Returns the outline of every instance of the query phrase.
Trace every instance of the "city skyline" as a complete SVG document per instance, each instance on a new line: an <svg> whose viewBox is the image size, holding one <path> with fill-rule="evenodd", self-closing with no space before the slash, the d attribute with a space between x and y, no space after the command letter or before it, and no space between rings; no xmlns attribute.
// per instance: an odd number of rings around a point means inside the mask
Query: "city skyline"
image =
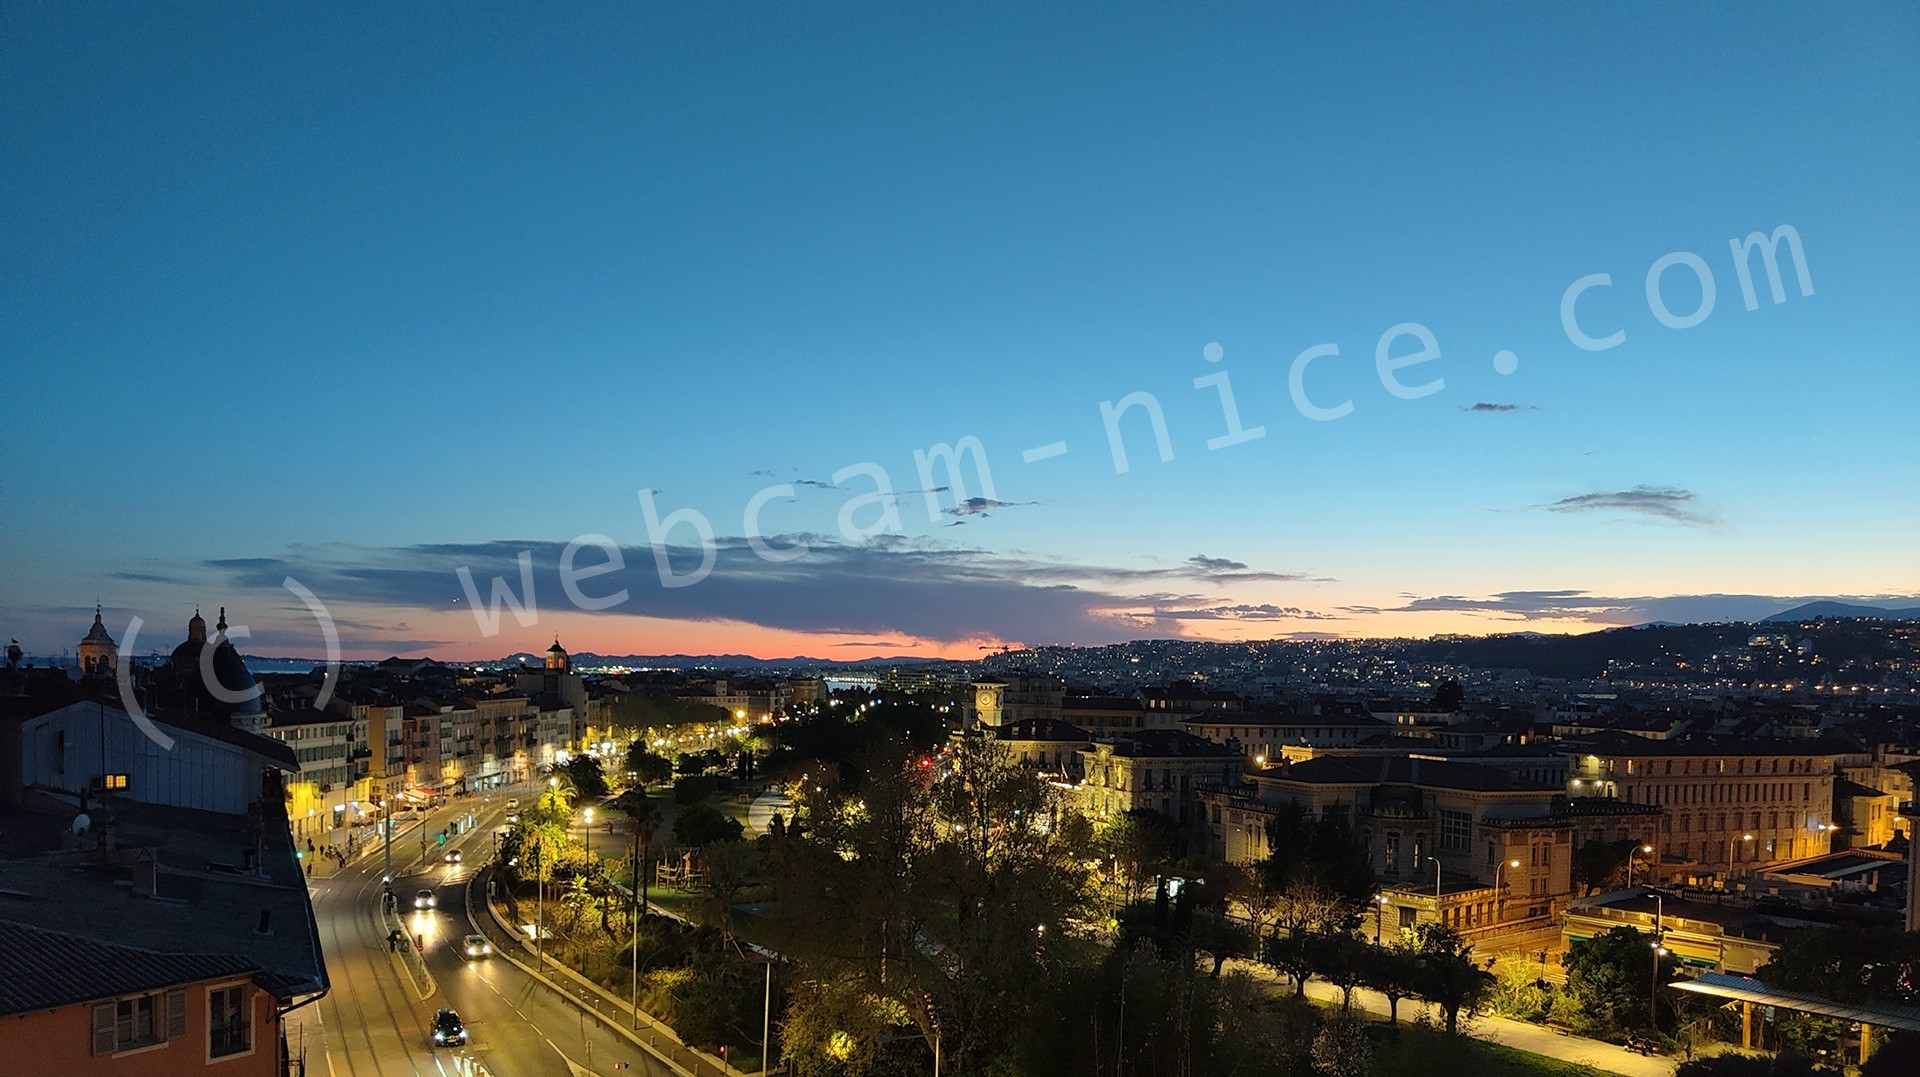
<svg viewBox="0 0 1920 1077"><path fill-rule="evenodd" d="M425 653L456 659L541 650L556 633L581 652L972 656L1003 644L1582 630L1657 620L1752 619L1815 599L1917 604L1912 264L1915 180L1913 20L1897 7L1862 8L1844 25L1812 12L1686 13L1649 6L1600 12L1404 14L1384 30L1355 13L1216 12L1206 21L1143 8L1112 24L1009 8L962 18L889 11L585 16L533 32L509 19L447 27L413 13L366 10L351 25L292 15L10 10L4 183L14 196L1 319L17 376L3 411L12 450L0 557L45 569L8 575L5 632L41 654L73 647L92 601L170 647L194 607L229 607L251 653L320 654L320 637L288 578L327 604L349 659ZM520 552L533 561L539 616L486 633L458 573L520 585ZM629 600L592 613L567 596L558 567L568 542L597 534L619 545L626 570L579 582L590 602L626 588ZM678 510L697 511L713 531L714 571L689 587L660 586L652 536L680 574L701 564L695 529L660 530ZM915 457L976 438L992 484L968 460L960 482ZM750 506L771 551L807 542L806 557L772 560L748 543ZM1144 393L1165 413L1164 452L1142 405L1104 421ZM1778 246L1776 287L1753 237Z"/></svg>

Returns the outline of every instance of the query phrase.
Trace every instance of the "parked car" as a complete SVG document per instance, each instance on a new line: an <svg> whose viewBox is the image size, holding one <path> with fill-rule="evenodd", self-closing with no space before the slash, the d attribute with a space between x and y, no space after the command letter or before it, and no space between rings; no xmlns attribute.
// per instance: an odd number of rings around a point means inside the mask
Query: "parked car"
<svg viewBox="0 0 1920 1077"><path fill-rule="evenodd" d="M463 940L463 949L466 956L470 958L477 958L490 956L493 952L491 945L484 936L476 933L466 935Z"/></svg>
<svg viewBox="0 0 1920 1077"><path fill-rule="evenodd" d="M468 1042L468 1034L457 1012L450 1009L441 1009L435 1013L432 1022L432 1041L435 1046L462 1046Z"/></svg>

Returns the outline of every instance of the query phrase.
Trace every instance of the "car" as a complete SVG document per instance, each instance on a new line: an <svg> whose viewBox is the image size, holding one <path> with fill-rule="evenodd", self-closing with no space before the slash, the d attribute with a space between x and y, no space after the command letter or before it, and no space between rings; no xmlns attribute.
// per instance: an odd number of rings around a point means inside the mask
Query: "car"
<svg viewBox="0 0 1920 1077"><path fill-rule="evenodd" d="M454 850L446 853L443 858L443 861L448 864L460 864L462 861L462 853L458 850Z"/></svg>
<svg viewBox="0 0 1920 1077"><path fill-rule="evenodd" d="M414 901L414 909L432 909L436 907L437 901L434 891L427 889L421 889L416 894Z"/></svg>
<svg viewBox="0 0 1920 1077"><path fill-rule="evenodd" d="M463 952L470 958L477 958L490 956L493 951L490 943L483 935L475 933L464 936L463 943Z"/></svg>
<svg viewBox="0 0 1920 1077"><path fill-rule="evenodd" d="M516 798L511 798L506 801L505 807L509 811L517 810L520 806L520 801Z"/></svg>
<svg viewBox="0 0 1920 1077"><path fill-rule="evenodd" d="M468 1035L463 1023L456 1011L449 1009L441 1009L434 1014L432 1022L432 1041L435 1046L462 1046L468 1042Z"/></svg>

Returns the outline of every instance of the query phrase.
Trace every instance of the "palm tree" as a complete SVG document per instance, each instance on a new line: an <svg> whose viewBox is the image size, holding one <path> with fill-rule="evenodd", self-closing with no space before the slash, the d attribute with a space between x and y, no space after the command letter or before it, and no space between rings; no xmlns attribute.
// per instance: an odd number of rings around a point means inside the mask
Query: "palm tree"
<svg viewBox="0 0 1920 1077"><path fill-rule="evenodd" d="M663 819L659 805L649 797L644 787L636 785L625 791L611 802L610 806L626 815L630 821L630 828L633 838L633 861L637 887L640 897L639 905L640 915L644 915L647 908L647 888L650 875L651 857L651 844Z"/></svg>
<svg viewBox="0 0 1920 1077"><path fill-rule="evenodd" d="M578 792L570 770L562 764L545 764L539 770L539 774L547 786L547 791L544 795L552 796L561 803L562 807L570 807Z"/></svg>

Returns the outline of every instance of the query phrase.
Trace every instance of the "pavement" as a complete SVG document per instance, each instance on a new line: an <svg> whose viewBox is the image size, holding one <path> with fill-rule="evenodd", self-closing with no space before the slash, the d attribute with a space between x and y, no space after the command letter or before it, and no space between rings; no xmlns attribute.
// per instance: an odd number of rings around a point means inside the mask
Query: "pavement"
<svg viewBox="0 0 1920 1077"><path fill-rule="evenodd" d="M1677 1062L1664 1056L1644 1056L1604 1041L1562 1033L1538 1025L1487 1014L1470 1018L1461 1015L1462 1031L1475 1038L1627 1077L1672 1077ZM1386 997L1361 987L1353 992L1353 1006L1384 1020L1390 1011ZM1415 999L1402 999L1398 1007L1399 1020L1405 1022L1426 1014L1437 1024L1444 1024L1439 1008ZM1292 986L1263 965L1235 960L1231 965L1274 984L1276 990L1291 991ZM1307 984L1307 994L1314 999L1340 1003L1341 989L1314 979Z"/></svg>
<svg viewBox="0 0 1920 1077"><path fill-rule="evenodd" d="M305 1053L308 1077L444 1077L463 1073L462 1060L472 1059L493 1075L572 1077L611 1073L615 1062L627 1065L622 1074L669 1077L669 1071L640 1048L586 1016L583 1010L502 959L468 960L461 951L462 936L481 930L467 919L464 884L492 852L491 830L504 820L504 798L496 795L489 805L467 797L433 814L424 824L434 834L449 821L474 810L478 825L422 858L418 840L393 842L394 887L409 925L420 939L431 992L426 999L387 948L380 907L382 856L375 850L328 878L313 878L310 887L332 989L320 1002L289 1014L289 1046ZM464 1049L434 1049L428 1031L431 1015L440 1007L457 1010L468 1028L471 1043ZM420 889L434 893L437 908L416 913L409 908ZM448 866L441 858L452 849L462 852L463 863Z"/></svg>
<svg viewBox="0 0 1920 1077"><path fill-rule="evenodd" d="M777 785L761 793L748 808L747 825L751 835L758 836L768 832L774 815L780 814L786 822L791 822L793 817L793 806L782 787Z"/></svg>

